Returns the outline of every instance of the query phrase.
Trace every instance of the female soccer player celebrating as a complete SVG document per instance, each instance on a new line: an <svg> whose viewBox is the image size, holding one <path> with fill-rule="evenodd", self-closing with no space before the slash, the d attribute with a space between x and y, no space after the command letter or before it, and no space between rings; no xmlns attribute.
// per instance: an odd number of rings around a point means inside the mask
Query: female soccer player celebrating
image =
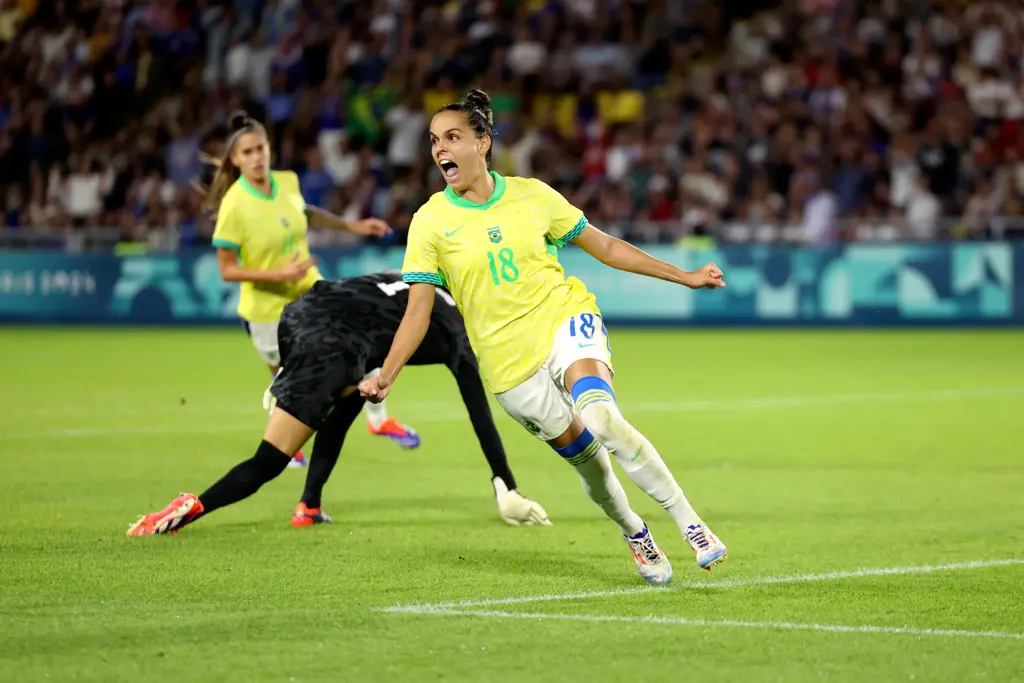
<svg viewBox="0 0 1024 683"><path fill-rule="evenodd" d="M583 213L540 180L502 176L488 170L493 132L489 96L473 89L462 102L446 105L433 118L430 128L433 158L448 186L434 195L414 214L403 267L403 281L410 283L409 305L379 375L363 380L359 391L371 401L384 400L405 363L412 357L427 332L437 286L448 286L463 317L485 381L504 409L534 435L543 440L576 469L589 496L619 526L633 554L639 574L650 583L670 582L671 566L642 519L630 508L625 492L611 469L609 451L637 485L667 510L696 554L698 566L708 570L726 557L726 548L694 511L654 446L621 415L613 392L611 352L595 298L577 278L566 278L553 250L572 241L605 265L699 289L725 286L720 269L711 263L694 272L683 271L589 225Z"/></svg>
<svg viewBox="0 0 1024 683"><path fill-rule="evenodd" d="M280 356L277 337L278 323L284 306L308 290L322 277L310 252L306 236L308 226L345 229L360 235L381 236L390 232L390 228L377 218L348 222L328 212L306 204L300 191L297 174L289 171L272 171L268 137L262 124L240 111L231 117L225 154L206 194L206 208L216 212L216 226L212 242L217 249L220 272L225 281L241 283L238 311L257 351L275 376L279 370ZM415 431L390 418L383 406L367 407L370 432L391 439L404 448L416 448L421 441ZM291 466L305 466L301 451L292 462Z"/></svg>

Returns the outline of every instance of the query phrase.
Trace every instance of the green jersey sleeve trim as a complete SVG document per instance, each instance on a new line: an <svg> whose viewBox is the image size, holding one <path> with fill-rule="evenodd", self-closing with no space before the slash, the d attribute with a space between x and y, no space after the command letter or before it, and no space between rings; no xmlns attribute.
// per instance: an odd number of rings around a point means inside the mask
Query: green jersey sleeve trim
<svg viewBox="0 0 1024 683"><path fill-rule="evenodd" d="M237 252L241 252L241 246L235 243L228 240L222 239L212 239L212 246L219 248L223 248L233 250Z"/></svg>
<svg viewBox="0 0 1024 683"><path fill-rule="evenodd" d="M562 237L554 240L555 245L559 248L565 247L568 244L580 236L588 224L588 221L585 215L582 215L574 227Z"/></svg>
<svg viewBox="0 0 1024 683"><path fill-rule="evenodd" d="M437 286L443 286L443 281L441 277L438 273L410 272L402 273L402 278L405 283L410 284L422 283L431 284Z"/></svg>

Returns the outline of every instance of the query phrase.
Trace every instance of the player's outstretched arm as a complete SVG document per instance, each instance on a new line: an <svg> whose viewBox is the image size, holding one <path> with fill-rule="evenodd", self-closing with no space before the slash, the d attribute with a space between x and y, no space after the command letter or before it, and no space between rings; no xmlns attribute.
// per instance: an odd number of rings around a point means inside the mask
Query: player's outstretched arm
<svg viewBox="0 0 1024 683"><path fill-rule="evenodd" d="M302 259L297 252L288 264L282 268L262 270L244 267L238 263L238 252L222 247L217 247L219 269L224 282L289 282L302 280L309 269L316 265L316 258Z"/></svg>
<svg viewBox="0 0 1024 683"><path fill-rule="evenodd" d="M624 271L643 275L683 285L693 289L725 287L722 271L712 262L695 271L685 271L652 256L624 241L613 237L589 224L573 242L589 254L606 265Z"/></svg>
<svg viewBox="0 0 1024 683"><path fill-rule="evenodd" d="M478 440L491 469L491 476L500 517L508 524L513 526L528 525L550 526L551 522L546 511L539 503L523 496L519 491L490 409L487 396L479 372L475 357L462 359L452 368Z"/></svg>
<svg viewBox="0 0 1024 683"><path fill-rule="evenodd" d="M435 285L427 283L414 283L410 286L407 308L397 331L388 355L378 376L363 381L359 386L360 393L368 400L375 403L384 400L399 373L421 344L428 330L435 298Z"/></svg>
<svg viewBox="0 0 1024 683"><path fill-rule="evenodd" d="M494 476L500 476L510 490L516 489L516 482L507 461L506 454L490 408L486 391L483 386L477 365L465 359L453 370L461 396L470 418L475 433Z"/></svg>
<svg viewBox="0 0 1024 683"><path fill-rule="evenodd" d="M369 218L356 221L348 221L337 215L317 207L307 205L306 213L311 227L344 230L363 236L382 237L392 233L392 229L385 221L375 218Z"/></svg>

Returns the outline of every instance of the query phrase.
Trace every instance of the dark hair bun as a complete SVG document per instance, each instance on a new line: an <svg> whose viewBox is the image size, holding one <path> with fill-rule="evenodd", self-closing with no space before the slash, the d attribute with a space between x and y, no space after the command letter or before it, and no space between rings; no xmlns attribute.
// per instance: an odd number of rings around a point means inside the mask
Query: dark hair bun
<svg viewBox="0 0 1024 683"><path fill-rule="evenodd" d="M474 88L469 90L465 98L465 102L469 105L480 110L484 113L489 124L493 125L493 114L491 108L491 98L487 93L479 89Z"/></svg>
<svg viewBox="0 0 1024 683"><path fill-rule="evenodd" d="M249 115L242 109L231 114L228 123L228 129L230 135L253 125L253 121Z"/></svg>

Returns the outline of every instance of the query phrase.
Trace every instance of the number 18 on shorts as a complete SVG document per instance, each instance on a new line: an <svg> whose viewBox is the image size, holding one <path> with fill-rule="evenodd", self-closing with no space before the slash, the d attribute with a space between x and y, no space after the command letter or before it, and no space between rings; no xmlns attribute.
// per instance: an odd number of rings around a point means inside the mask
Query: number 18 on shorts
<svg viewBox="0 0 1024 683"><path fill-rule="evenodd" d="M569 319L556 336L555 350L557 354L559 343L559 338L565 335L581 350L591 348L596 346L599 350L596 355L582 355L576 359L591 358L605 362L611 370L611 348L607 329L600 316L588 313L584 313ZM563 375L568 366L567 364L562 370Z"/></svg>
<svg viewBox="0 0 1024 683"><path fill-rule="evenodd" d="M549 441L561 435L572 422L575 408L571 395L564 387L564 377L568 368L578 360L589 359L601 361L612 369L610 344L606 327L599 315L586 313L573 316L562 325L555 334L552 350L548 358L538 371L524 382L510 390L497 395L497 399L507 413L515 419L540 440Z"/></svg>

